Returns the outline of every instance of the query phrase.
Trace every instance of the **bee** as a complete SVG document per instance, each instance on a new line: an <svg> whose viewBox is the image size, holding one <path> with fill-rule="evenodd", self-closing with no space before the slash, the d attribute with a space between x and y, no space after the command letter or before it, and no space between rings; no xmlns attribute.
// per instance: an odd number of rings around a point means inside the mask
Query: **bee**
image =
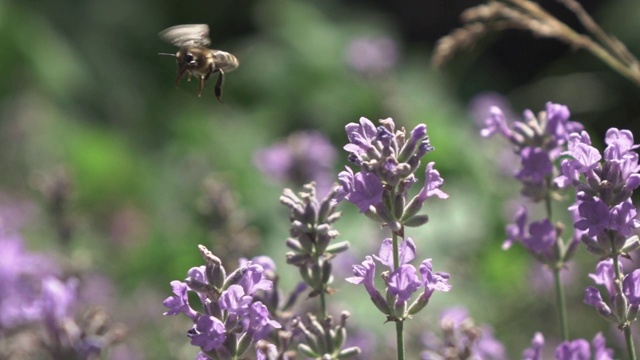
<svg viewBox="0 0 640 360"><path fill-rule="evenodd" d="M222 88L224 80L225 72L229 72L235 69L239 66L239 62L235 56L227 52L208 48L211 42L209 36L209 27L205 24L192 24L188 25L179 25L167 28L158 34L161 39L179 47L179 49L175 54L167 53L159 53L159 55L174 56L177 61L178 71L176 81L176 87L184 75L187 74L187 80L190 81L191 75L199 79L199 91L198 96L201 96L205 83L212 74L218 73L218 77L214 88L216 97L221 103Z"/></svg>

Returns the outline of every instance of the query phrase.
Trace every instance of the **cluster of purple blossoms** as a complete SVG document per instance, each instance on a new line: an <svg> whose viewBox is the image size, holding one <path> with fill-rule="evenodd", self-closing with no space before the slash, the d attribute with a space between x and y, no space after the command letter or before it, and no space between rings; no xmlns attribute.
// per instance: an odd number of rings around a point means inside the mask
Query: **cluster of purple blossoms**
<svg viewBox="0 0 640 360"><path fill-rule="evenodd" d="M516 213L514 224L510 224L506 226L506 230L507 238L503 244L503 249L508 249L515 242L519 242L542 264L549 265L552 269L559 264L563 264L570 260L574 254L579 244L578 237L574 236L572 240L566 245L559 240L563 230L562 226L552 224L548 218L538 221L529 222L527 210L526 206L521 206Z"/></svg>
<svg viewBox="0 0 640 360"><path fill-rule="evenodd" d="M395 232L405 226L416 227L425 224L428 220L428 215L417 214L428 197L436 196L442 199L447 198L447 194L440 190L443 180L431 161L425 168L425 182L419 193L407 202L407 193L411 186L418 181L414 174L420 165L422 157L433 149L429 141L426 124L417 125L407 137L405 129L397 130L391 118L380 120L381 126L376 128L371 121L363 117L359 124L351 123L346 126L346 132L350 143L343 148L350 153L349 161L361 169L356 173L348 167L338 175L341 187L337 195L338 202L345 199L354 204L366 215L386 225Z"/></svg>
<svg viewBox="0 0 640 360"><path fill-rule="evenodd" d="M640 306L640 268L622 277L622 282L616 280L622 272L622 268L619 263L616 271L613 259L609 258L598 263L595 273L589 275L594 282L598 285L604 286L608 294L608 303L604 301L600 292L596 287L590 286L586 288L585 293L584 302L588 305L593 306L603 318L615 324L627 324L632 321L636 320Z"/></svg>
<svg viewBox="0 0 640 360"><path fill-rule="evenodd" d="M579 122L570 121L570 112L566 106L549 102L545 110L536 115L530 110L523 111L523 120L508 124L503 112L497 107L491 107L489 116L485 121L486 127L480 131L483 137L489 137L495 134L500 134L512 144L515 152L520 157L520 167L513 176L522 184L521 194L534 202L545 201L548 212L551 207L550 202L557 187L553 180L559 175L558 163L566 148L572 133L582 130L583 126ZM576 234L566 244L561 237L563 228L562 224L554 224L548 217L541 220L529 222L527 208L523 206L516 212L515 223L506 227L507 238L503 245L506 250L515 242L519 242L541 263L547 265L552 269L560 269L575 253L580 237Z"/></svg>
<svg viewBox="0 0 640 360"><path fill-rule="evenodd" d="M315 182L319 193L323 195L327 194L333 185L335 160L337 155L336 150L327 138L322 134L316 131L301 131L290 134L286 139L259 151L254 156L254 163L263 174L281 183L290 183L297 186L301 186L310 182Z"/></svg>
<svg viewBox="0 0 640 360"><path fill-rule="evenodd" d="M346 57L349 65L357 72L364 75L369 75L376 76L384 73L392 69L398 61L399 55L397 43L390 37L382 36L384 37L362 37L354 39L348 46Z"/></svg>
<svg viewBox="0 0 640 360"><path fill-rule="evenodd" d="M45 256L28 252L25 248L22 239L15 233L6 234L0 229L0 293L0 358L13 358L17 353L24 357L35 358L65 359L69 358L88 359L98 357L124 338L125 330L123 326L111 326L107 323L104 311L98 309L84 313L82 322L76 321L75 316L80 308L78 291L80 283L77 278L61 279L61 271L55 263Z"/></svg>
<svg viewBox="0 0 640 360"><path fill-rule="evenodd" d="M390 320L399 323L417 313L425 307L434 291L449 291L451 287L448 283L449 274L432 272L431 259L423 260L418 270L409 263L416 257L416 247L413 240L405 235L405 227L418 227L428 222L427 214L418 214L427 198L434 196L445 199L449 196L440 189L443 181L432 162L426 165L424 185L417 195L408 200L408 190L418 180L414 174L420 166L422 157L433 149L429 141L426 124L419 124L408 135L404 128L397 130L391 118L380 120L381 126L376 128L370 120L361 117L359 124L351 123L346 126L346 132L350 143L343 147L349 154L349 161L361 169L356 173L349 167L339 174L341 187L338 192L338 200L345 199L354 204L369 217L389 228L394 237L383 240L378 255L369 256L359 265L353 265L352 269L355 276L347 279L351 283L364 285L373 303ZM374 259L390 269L382 273L386 296L382 295L375 287L376 269ZM422 293L416 300L410 303L413 294L422 287Z"/></svg>
<svg viewBox="0 0 640 360"><path fill-rule="evenodd" d="M554 171L554 162L558 159L569 139L569 135L583 129L581 123L569 121L570 113L566 106L548 102L545 110L536 117L532 111L527 110L523 113L524 121L514 121L510 127L503 113L498 107L491 107L489 116L485 121L486 127L481 130L481 135L486 138L499 133L514 146L514 150L520 157L521 167L514 176L523 184L522 194L534 201L539 201L545 199L551 190L552 180L556 175Z"/></svg>
<svg viewBox="0 0 640 360"><path fill-rule="evenodd" d="M633 229L640 227L640 221L636 220L637 210L631 201L632 192L640 185L638 154L632 151L640 146L635 143L631 131L612 128L607 131L605 138L606 148L602 156L592 145L588 134L584 132L571 134L567 151L562 154L568 157L561 162L561 175L554 180L559 187L573 187L576 191L576 202L571 208L576 219L574 226L580 233L580 239L586 244L589 251L599 256L615 256L628 253L640 247L640 241L636 235L632 234Z"/></svg>
<svg viewBox="0 0 640 360"><path fill-rule="evenodd" d="M429 331L423 334L422 339L425 349L421 354L421 360L461 359L484 360L503 360L507 358L505 348L493 335L493 330L488 326L477 326L464 308L449 308L442 312L439 324L443 338L440 338L436 333Z"/></svg>
<svg viewBox="0 0 640 360"><path fill-rule="evenodd" d="M192 345L201 347L197 359L224 359L237 358L246 352L252 344L267 337L273 330L281 328L281 324L271 318L268 308L254 297L258 291L272 290L272 281L266 278L265 271L275 263L264 257L244 262L238 269L227 275L221 261L200 244L199 249L207 265L191 268L185 281L171 281L174 295L164 300L163 305L169 309L164 315L184 314L193 321L194 325L187 333ZM188 296L189 291L196 293L201 305L202 312L195 311L190 304ZM270 348L262 343L256 347L257 356L264 359L265 349Z"/></svg>
<svg viewBox="0 0 640 360"><path fill-rule="evenodd" d="M425 307L435 291L441 291L448 292L452 287L448 284L449 274L441 272L432 272L431 259L423 260L418 270L410 263L416 256L416 246L411 238L407 238L399 245L399 266L394 266L392 241L389 237L382 242L378 255L366 256L361 265L353 265L353 272L355 276L346 279L349 283L358 284L363 284L375 306L390 320L402 320L408 318L417 313ZM385 284L385 297L375 287L376 271L376 263L374 259L389 269L380 274ZM409 302L414 293L421 289L421 293L410 305Z"/></svg>
<svg viewBox="0 0 640 360"><path fill-rule="evenodd" d="M555 356L555 360L588 360L592 359L601 360L613 360L613 350L606 347L605 339L602 333L598 333L593 339L590 345L587 340L582 339L578 339L571 341L565 341L556 347ZM544 336L539 332L534 335L531 343L531 347L524 350L522 356L522 360L542 360L546 358L543 356Z"/></svg>

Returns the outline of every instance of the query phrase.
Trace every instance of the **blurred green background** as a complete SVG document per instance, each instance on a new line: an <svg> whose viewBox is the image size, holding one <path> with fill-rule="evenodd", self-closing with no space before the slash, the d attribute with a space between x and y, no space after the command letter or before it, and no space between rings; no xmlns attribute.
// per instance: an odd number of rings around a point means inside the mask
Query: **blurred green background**
<svg viewBox="0 0 640 360"><path fill-rule="evenodd" d="M460 11L479 2L403 2L266 0L246 2L228 1L20 1L4 0L0 6L0 206L14 208L25 223L20 228L32 250L52 253L76 272L93 272L113 281L102 301L115 319L131 329L127 345L139 359L192 358L196 352L184 335L190 324L184 319L162 317L162 300L171 294L169 281L184 278L188 268L202 264L196 244L225 251L236 230L255 240L239 254L231 251L226 266L233 269L236 257L269 254L284 268L284 241L288 234L287 211L277 200L284 186L300 190L300 184L275 182L259 173L253 161L254 154L298 130L316 130L327 136L339 151L336 175L346 163L344 126L364 116L374 120L390 117L407 129L424 122L436 151L427 155L424 162L435 161L451 197L445 201L430 201L426 208L432 220L426 227L408 232L418 245L418 259L434 258L434 270L452 273L453 292L435 295L432 305L407 326L416 332L435 327L439 310L452 305L465 306L478 323L489 323L516 359L535 331L556 334L552 288L532 286L532 260L517 246L506 252L500 249L519 189L496 161L500 141L481 139L468 104L476 97L493 91L505 96L516 115L526 108L541 111L546 100L568 105L575 120L584 120L598 144L609 126L640 130L640 90L583 51L574 51L552 40L540 40L516 31L491 36L438 71L430 65L434 42L457 26ZM215 100L211 81L198 99L196 82L183 82L175 89L175 60L156 53L176 51L156 35L168 26L202 22L211 26L212 47L236 54L241 66L226 77L222 104ZM633 54L640 54L639 3L628 0L584 2L603 27L626 43ZM615 345L614 332L581 302L583 291L596 260L580 250L569 296L572 336L591 339L596 331L604 331ZM352 242L349 264L375 251L383 235L351 205L343 205L344 219L335 224L343 239ZM391 333L392 328L369 302L363 290L335 277L337 310L351 310L353 323ZM349 60L349 47L359 38L392 38L396 56L392 66L376 73L362 73ZM242 225L224 236L207 211L206 178L225 182ZM552 2L543 2L569 23L576 24L575 18ZM281 286L293 289L295 276L286 275ZM61 194L65 206L56 209L56 196Z"/></svg>

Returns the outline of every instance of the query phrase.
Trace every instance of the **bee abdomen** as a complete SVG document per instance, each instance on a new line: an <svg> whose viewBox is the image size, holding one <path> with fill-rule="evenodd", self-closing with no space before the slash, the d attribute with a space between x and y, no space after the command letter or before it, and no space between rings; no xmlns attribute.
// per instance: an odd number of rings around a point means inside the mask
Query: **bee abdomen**
<svg viewBox="0 0 640 360"><path fill-rule="evenodd" d="M235 56L229 53L222 51L218 50L214 50L214 56L217 67L222 70L226 72L231 71L235 69L239 66L239 62Z"/></svg>

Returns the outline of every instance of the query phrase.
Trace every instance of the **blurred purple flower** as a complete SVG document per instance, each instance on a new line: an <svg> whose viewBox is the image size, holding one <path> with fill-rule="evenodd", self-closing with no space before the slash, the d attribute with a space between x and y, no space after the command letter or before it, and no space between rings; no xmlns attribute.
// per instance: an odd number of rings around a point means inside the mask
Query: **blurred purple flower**
<svg viewBox="0 0 640 360"><path fill-rule="evenodd" d="M503 345L494 338L492 329L487 326L479 326L475 325L472 318L470 318L466 309L458 307L445 309L441 314L439 324L444 338L442 340L434 333L429 331L424 333L422 339L425 349L421 355L421 359L425 360L448 359L456 359L460 358L478 360L502 360L506 359L506 351Z"/></svg>
<svg viewBox="0 0 640 360"><path fill-rule="evenodd" d="M563 252L556 251L556 245L559 240L557 230L550 221L546 218L541 221L528 223L527 207L521 206L516 213L515 222L506 226L506 230L507 238L501 247L506 250L515 242L520 242L539 262L549 265L553 265L560 261L565 261L572 256L577 247L577 241L570 242Z"/></svg>
<svg viewBox="0 0 640 360"><path fill-rule="evenodd" d="M590 346L587 340L581 339L577 339L572 341L565 341L559 345L556 349L556 360L591 360L591 355Z"/></svg>
<svg viewBox="0 0 640 360"><path fill-rule="evenodd" d="M614 354L613 349L606 348L606 341L602 333L598 332L592 341L594 360L614 360Z"/></svg>
<svg viewBox="0 0 640 360"><path fill-rule="evenodd" d="M531 347L524 350L522 354L522 360L542 360L542 350L545 342L544 337L541 332L536 332L531 342Z"/></svg>
<svg viewBox="0 0 640 360"><path fill-rule="evenodd" d="M551 175L553 169L553 165L548 154L540 148L536 147L526 147L520 152L522 168L516 173L515 178L523 182L538 184L542 184L547 176Z"/></svg>
<svg viewBox="0 0 640 360"><path fill-rule="evenodd" d="M511 108L511 105L509 101L504 95L494 92L487 91L474 96L470 101L468 105L468 112L476 124L483 125L485 120L491 115L490 110L493 107L500 109L504 114L506 118L516 118Z"/></svg>
<svg viewBox="0 0 640 360"><path fill-rule="evenodd" d="M41 298L42 296L42 310L46 321L51 330L60 328L67 318L73 317L73 308L77 301L78 287L79 283L77 279L73 278L64 282L57 278L52 276L47 276L42 281Z"/></svg>
<svg viewBox="0 0 640 360"><path fill-rule="evenodd" d="M555 360L591 360L593 355L593 359L598 360L613 360L613 350L606 348L605 340L601 332L596 334L591 343L583 339L578 339L571 341L565 341L556 347L555 356ZM537 332L534 336L531 343L531 347L523 351L522 356L522 360L542 360L543 356L542 352L545 340L541 333Z"/></svg>
<svg viewBox="0 0 640 360"><path fill-rule="evenodd" d="M347 51L347 60L350 66L359 73L367 75L378 75L390 70L398 62L399 53L397 45L395 41L389 37L384 36L380 37L362 37L354 39L348 46Z"/></svg>
<svg viewBox="0 0 640 360"><path fill-rule="evenodd" d="M41 255L28 252L25 248L22 239L15 233L5 233L0 227L0 285L0 328L13 328L22 324L42 319L43 313L41 297L42 278L49 276L56 276L60 272L57 266L52 260Z"/></svg>
<svg viewBox="0 0 640 360"><path fill-rule="evenodd" d="M292 134L285 140L257 152L254 156L254 163L262 173L278 182L284 183L289 182L300 186L315 180L319 195L323 196L328 193L333 183L333 171L337 154L336 150L330 142L324 135L316 131L300 131Z"/></svg>

